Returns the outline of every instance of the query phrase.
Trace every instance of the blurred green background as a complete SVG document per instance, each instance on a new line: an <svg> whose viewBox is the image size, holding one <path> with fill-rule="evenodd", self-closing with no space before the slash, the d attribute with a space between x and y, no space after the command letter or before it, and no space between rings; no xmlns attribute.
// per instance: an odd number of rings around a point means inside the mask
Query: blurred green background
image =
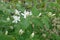
<svg viewBox="0 0 60 40"><path fill-rule="evenodd" d="M0 40L60 40L60 0L0 0ZM13 19L12 16L15 15L15 9L18 9L16 10L21 11L20 15L20 19L21 21L17 23L12 23ZM27 17L25 20L24 18L21 14L22 12L23 14L25 10L33 12L32 13L32 15ZM38 14L41 13L41 15ZM17 16L19 16L18 14Z"/></svg>

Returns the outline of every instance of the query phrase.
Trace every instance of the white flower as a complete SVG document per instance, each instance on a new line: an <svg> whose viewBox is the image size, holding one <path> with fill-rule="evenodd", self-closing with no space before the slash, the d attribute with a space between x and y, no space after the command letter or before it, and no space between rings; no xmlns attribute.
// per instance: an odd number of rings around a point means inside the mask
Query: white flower
<svg viewBox="0 0 60 40"><path fill-rule="evenodd" d="M5 35L9 34L8 33L8 31L6 29Z"/></svg>
<svg viewBox="0 0 60 40"><path fill-rule="evenodd" d="M49 12L48 15L52 15L52 12Z"/></svg>
<svg viewBox="0 0 60 40"><path fill-rule="evenodd" d="M14 20L13 19L13 23L18 23L19 20L20 22L20 16L14 16L16 15L12 16Z"/></svg>
<svg viewBox="0 0 60 40"><path fill-rule="evenodd" d="M21 28L19 31L19 34L23 34L24 32Z"/></svg>
<svg viewBox="0 0 60 40"><path fill-rule="evenodd" d="M20 13L24 16L25 20L27 16L32 15L32 12L26 11L25 9L24 14L22 13Z"/></svg>
<svg viewBox="0 0 60 40"><path fill-rule="evenodd" d="M34 31L31 35L32 39L33 38L35 34Z"/></svg>
<svg viewBox="0 0 60 40"><path fill-rule="evenodd" d="M27 17L29 15L29 11L26 11L25 9L24 13Z"/></svg>
<svg viewBox="0 0 60 40"><path fill-rule="evenodd" d="M16 8L15 10L15 14L20 15L19 13L22 11L18 11Z"/></svg>
<svg viewBox="0 0 60 40"><path fill-rule="evenodd" d="M48 16L52 16L51 17L56 15L57 14L52 14L52 12L50 12L49 11Z"/></svg>
<svg viewBox="0 0 60 40"><path fill-rule="evenodd" d="M10 18L8 16L7 21L10 21Z"/></svg>

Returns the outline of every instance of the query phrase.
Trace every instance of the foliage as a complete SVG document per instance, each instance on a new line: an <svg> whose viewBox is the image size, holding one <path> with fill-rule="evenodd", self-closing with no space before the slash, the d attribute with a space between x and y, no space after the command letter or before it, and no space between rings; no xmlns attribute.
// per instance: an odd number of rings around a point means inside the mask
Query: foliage
<svg viewBox="0 0 60 40"><path fill-rule="evenodd" d="M12 0L10 1L6 2L8 1L0 1L0 40L60 40L60 28L59 30L60 26L60 13L59 15L60 11L60 5L58 3L54 2L49 2L45 1L41 2L36 0L37 1L33 0L14 0L16 1ZM28 11L25 13L33 12L31 13L33 14L24 14L25 12L23 11L27 11L26 10ZM17 10L17 15L16 13ZM17 17L16 19L14 18Z"/></svg>

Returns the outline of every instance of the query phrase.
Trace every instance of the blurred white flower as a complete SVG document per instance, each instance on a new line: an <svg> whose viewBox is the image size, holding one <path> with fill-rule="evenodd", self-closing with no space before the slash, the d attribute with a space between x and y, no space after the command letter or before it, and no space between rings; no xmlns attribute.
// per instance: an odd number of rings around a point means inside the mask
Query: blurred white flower
<svg viewBox="0 0 60 40"><path fill-rule="evenodd" d="M43 13L38 13L40 14L36 17L40 17L42 14Z"/></svg>
<svg viewBox="0 0 60 40"><path fill-rule="evenodd" d="M24 32L21 28L19 31L19 34L23 34Z"/></svg>
<svg viewBox="0 0 60 40"><path fill-rule="evenodd" d="M32 15L32 14L31 10L30 12L25 10L23 15L23 13L20 13L24 16L25 20L27 16Z"/></svg>
<svg viewBox="0 0 60 40"><path fill-rule="evenodd" d="M35 34L34 31L31 35L32 39L33 38Z"/></svg>
<svg viewBox="0 0 60 40"><path fill-rule="evenodd" d="M52 16L51 17L56 15L57 14L52 14L52 12L50 12L49 11L48 16Z"/></svg>
<svg viewBox="0 0 60 40"><path fill-rule="evenodd" d="M51 16L52 14L52 12L49 12L48 15Z"/></svg>
<svg viewBox="0 0 60 40"><path fill-rule="evenodd" d="M24 16L28 16L29 15L29 11L24 10L26 11L24 11Z"/></svg>
<svg viewBox="0 0 60 40"><path fill-rule="evenodd" d="M14 16L16 15L12 16L14 20L13 19L12 23L18 23L19 20L20 22L20 16Z"/></svg>
<svg viewBox="0 0 60 40"><path fill-rule="evenodd" d="M14 29L13 26L10 26L10 29Z"/></svg>
<svg viewBox="0 0 60 40"><path fill-rule="evenodd" d="M8 31L6 29L5 35L9 34L8 33Z"/></svg>
<svg viewBox="0 0 60 40"><path fill-rule="evenodd" d="M18 11L16 8L15 10L15 14L20 15L19 13L22 11Z"/></svg>
<svg viewBox="0 0 60 40"><path fill-rule="evenodd" d="M57 14L52 14L52 16L55 16Z"/></svg>
<svg viewBox="0 0 60 40"><path fill-rule="evenodd" d="M10 21L10 18L8 16L7 21Z"/></svg>

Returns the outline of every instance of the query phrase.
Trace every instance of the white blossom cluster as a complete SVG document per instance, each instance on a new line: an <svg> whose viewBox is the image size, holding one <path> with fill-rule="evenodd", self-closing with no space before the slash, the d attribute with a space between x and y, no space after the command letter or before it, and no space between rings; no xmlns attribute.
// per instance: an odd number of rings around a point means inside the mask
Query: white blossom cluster
<svg viewBox="0 0 60 40"><path fill-rule="evenodd" d="M12 16L14 20L13 19L12 23L18 23L20 20L20 10L19 12L16 8L15 11L15 15Z"/></svg>
<svg viewBox="0 0 60 40"><path fill-rule="evenodd" d="M22 12L16 9L15 10L13 17L12 15L13 20L12 23L17 23L21 21L20 19L20 15L22 15L24 18L25 19L29 16L33 15L32 14L32 12L31 11L23 10L25 11L23 13L20 13ZM36 17L40 17L42 14L43 13L38 13L40 14ZM11 18L7 17L7 21L10 21L10 19Z"/></svg>
<svg viewBox="0 0 60 40"><path fill-rule="evenodd" d="M32 14L31 10L30 12L25 10L22 14L20 10L19 12L16 8L15 10L15 15L12 16L14 20L13 19L12 23L18 23L20 20L21 22L20 17L20 13L26 20L27 16L32 15ZM17 17L17 15L18 15L18 16Z"/></svg>
<svg viewBox="0 0 60 40"><path fill-rule="evenodd" d="M32 12L30 11L26 11L25 9L23 13L22 14L20 10L19 12L16 8L15 11L15 15L12 16L14 20L13 19L12 23L17 23L21 21L20 18L20 13L24 18L25 19L28 17L26 16L31 16L32 14ZM56 15L51 13L53 12L49 12L48 15L49 16L54 16ZM42 14L43 13L38 13L40 14L36 17L40 17ZM11 19L8 17L7 20L8 21Z"/></svg>
<svg viewBox="0 0 60 40"><path fill-rule="evenodd" d="M15 13L12 17L13 19L12 23L17 23L21 21L20 19L20 15L22 15L24 18L25 19L29 16L33 15L32 14L32 12L30 11L26 11L25 9L23 13L20 12L22 11L17 11L19 10L15 9ZM54 16L56 15L51 13L53 12L49 12L48 15L49 16ZM20 33L22 35L24 32L21 28L19 31L19 35ZM31 37L33 38L35 34L33 31L30 36ZM39 17L43 14L41 13L40 13L36 16ZM10 19L11 18L7 17L7 21L10 21ZM6 31L5 34L6 36L8 33L8 31ZM14 29L12 28L14 27L10 26L11 29ZM44 33L43 36L45 36Z"/></svg>

